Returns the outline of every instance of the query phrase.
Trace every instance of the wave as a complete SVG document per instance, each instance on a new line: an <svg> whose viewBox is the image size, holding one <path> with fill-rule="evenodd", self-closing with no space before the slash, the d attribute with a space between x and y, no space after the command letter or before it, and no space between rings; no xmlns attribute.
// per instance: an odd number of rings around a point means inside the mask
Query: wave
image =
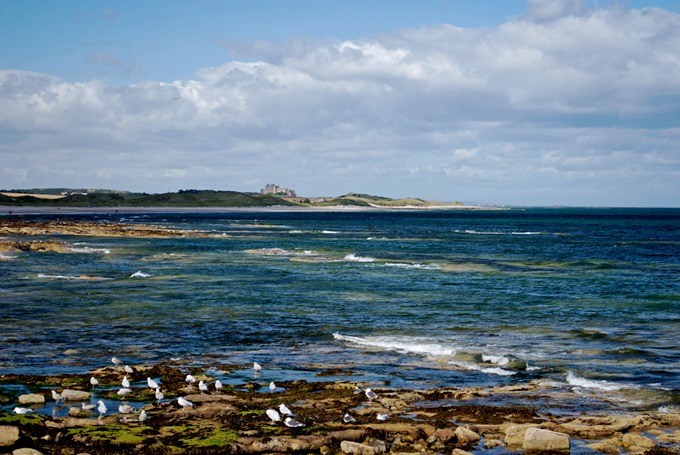
<svg viewBox="0 0 680 455"><path fill-rule="evenodd" d="M464 230L455 230L454 232L458 233L474 235L543 235L545 232L535 231L513 231L509 232L499 231L480 231L468 229Z"/></svg>
<svg viewBox="0 0 680 455"><path fill-rule="evenodd" d="M458 361L452 360L449 364L463 370L477 371L482 373L491 374L502 376L512 376L516 374L516 372L499 367L485 367L481 365L475 363Z"/></svg>
<svg viewBox="0 0 680 455"><path fill-rule="evenodd" d="M345 255L344 259L348 261L357 262L374 262L375 258L371 257L367 257L359 256L353 253L352 253Z"/></svg>
<svg viewBox="0 0 680 455"><path fill-rule="evenodd" d="M440 270L443 268L437 264L433 264L411 263L386 263L385 266L390 267L402 268L407 269L412 269L433 270Z"/></svg>
<svg viewBox="0 0 680 455"><path fill-rule="evenodd" d="M434 356L452 356L456 353L455 349L441 345L442 344L428 342L423 339L408 337L379 337L363 338L359 337L342 335L338 333L333 334L334 339L355 344L366 347L397 351L398 352Z"/></svg>
<svg viewBox="0 0 680 455"><path fill-rule="evenodd" d="M110 254L111 252L109 249L105 248L82 247L72 247L71 246L70 251L75 253L92 254L98 253L105 254Z"/></svg>
<svg viewBox="0 0 680 455"><path fill-rule="evenodd" d="M138 271L129 276L131 277L129 278L144 278L151 277L152 275L145 273L141 271Z"/></svg>
<svg viewBox="0 0 680 455"><path fill-rule="evenodd" d="M273 247L275 248L265 248L245 250L246 253L263 255L268 256L284 256L288 257L293 256L313 256L317 254L313 251L309 250L288 250L281 248Z"/></svg>
<svg viewBox="0 0 680 455"><path fill-rule="evenodd" d="M18 256L14 256L2 254L0 252L0 260L9 260L14 259Z"/></svg>
<svg viewBox="0 0 680 455"><path fill-rule="evenodd" d="M566 380L568 384L574 386L586 389L593 389L605 391L614 391L623 389L626 386L614 384L604 380L598 381L592 380L578 376L570 370L567 374Z"/></svg>
<svg viewBox="0 0 680 455"><path fill-rule="evenodd" d="M324 234L337 234L341 233L339 231L329 230L322 230L321 233Z"/></svg>
<svg viewBox="0 0 680 455"><path fill-rule="evenodd" d="M51 275L40 273L37 276L37 278L42 279L47 279L66 280L70 281L77 280L94 281L109 280L112 278L99 277L87 275L71 276L73 275Z"/></svg>

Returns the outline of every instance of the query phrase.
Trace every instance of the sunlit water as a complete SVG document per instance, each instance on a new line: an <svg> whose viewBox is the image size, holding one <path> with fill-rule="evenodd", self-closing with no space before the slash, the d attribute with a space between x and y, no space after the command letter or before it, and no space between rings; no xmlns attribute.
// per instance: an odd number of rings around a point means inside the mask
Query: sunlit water
<svg viewBox="0 0 680 455"><path fill-rule="evenodd" d="M254 360L266 366L271 379L302 378L315 381L315 372L336 367L353 374L341 379L389 382L390 386L418 388L487 386L541 380L557 389L577 390L592 407L680 410L680 210L642 209L534 209L501 211L374 212L81 215L66 218L155 224L216 234L209 238L151 239L49 236L70 244L72 253L14 253L0 258L0 374L85 373L108 364L113 354L131 364L176 360L186 367L203 365L219 372L219 365L251 365ZM224 382L246 382L246 371L222 378Z"/></svg>

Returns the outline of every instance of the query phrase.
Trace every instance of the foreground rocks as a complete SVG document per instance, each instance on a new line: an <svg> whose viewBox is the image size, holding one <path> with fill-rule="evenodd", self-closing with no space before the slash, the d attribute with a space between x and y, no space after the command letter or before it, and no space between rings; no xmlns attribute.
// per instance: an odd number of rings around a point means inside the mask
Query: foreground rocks
<svg viewBox="0 0 680 455"><path fill-rule="evenodd" d="M0 453L11 453L18 449L32 449L41 453L70 454L147 453L151 454L202 453L304 453L366 455L389 453L537 453L678 454L680 445L680 414L660 413L601 416L556 416L542 413L540 408L465 404L471 396L500 394L521 396L541 391L538 384L482 389L395 390L371 384L379 397L369 401L363 393L355 393L355 386L369 386L348 381L324 382L277 382L277 392L256 392L267 385L254 379L246 384L214 390L214 379L203 372L192 371L196 378L210 385L208 392L201 393L196 384L188 385L184 379L187 371L171 365L137 367L128 377L134 383L125 399L137 408L131 414L118 413L120 379L126 374L118 367L106 367L90 373L101 381L95 390L89 384L89 376L40 377L4 376L1 383L23 384L35 389L29 401L40 403L35 394L44 397L49 405L53 404L52 390L87 404L105 398L110 411L99 417L96 410L81 410L80 403L71 401L62 405L70 416L51 417L51 412L41 412L41 404L34 405L37 412L23 415L0 413ZM287 404L304 426L293 428L271 420L264 411L277 408L282 403ZM161 383L165 397L159 403L145 383L148 376ZM180 395L194 404L183 408L176 402ZM149 418L144 421L138 420L142 409ZM344 414L351 414L355 421L345 422ZM387 415L387 420L376 420L379 414Z"/></svg>

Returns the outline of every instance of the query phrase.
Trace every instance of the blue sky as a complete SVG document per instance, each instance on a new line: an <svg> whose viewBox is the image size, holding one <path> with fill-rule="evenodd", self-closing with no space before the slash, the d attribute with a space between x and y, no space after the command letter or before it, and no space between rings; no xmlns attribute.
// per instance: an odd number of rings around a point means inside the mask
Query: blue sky
<svg viewBox="0 0 680 455"><path fill-rule="evenodd" d="M0 188L61 187L97 187L153 192L198 188L256 191L269 182L289 187L304 195L339 195L351 191L390 196L522 205L680 206L680 1L495 0L476 2L459 0L393 1L232 0L96 1L0 0Z"/></svg>

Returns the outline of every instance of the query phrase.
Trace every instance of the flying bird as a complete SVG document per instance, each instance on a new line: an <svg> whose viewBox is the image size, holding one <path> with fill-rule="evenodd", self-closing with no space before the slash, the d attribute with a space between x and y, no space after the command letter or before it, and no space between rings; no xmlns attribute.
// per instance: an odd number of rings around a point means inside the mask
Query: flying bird
<svg viewBox="0 0 680 455"><path fill-rule="evenodd" d="M274 409L267 409L266 412L267 416L272 420L272 423L276 423L281 421L281 417L279 413L279 412Z"/></svg>
<svg viewBox="0 0 680 455"><path fill-rule="evenodd" d="M304 424L290 417L286 417L284 424L288 427L295 428L302 427L305 425Z"/></svg>
<svg viewBox="0 0 680 455"><path fill-rule="evenodd" d="M149 377L147 377L147 383L149 388L154 389L158 389L159 387L158 383Z"/></svg>

